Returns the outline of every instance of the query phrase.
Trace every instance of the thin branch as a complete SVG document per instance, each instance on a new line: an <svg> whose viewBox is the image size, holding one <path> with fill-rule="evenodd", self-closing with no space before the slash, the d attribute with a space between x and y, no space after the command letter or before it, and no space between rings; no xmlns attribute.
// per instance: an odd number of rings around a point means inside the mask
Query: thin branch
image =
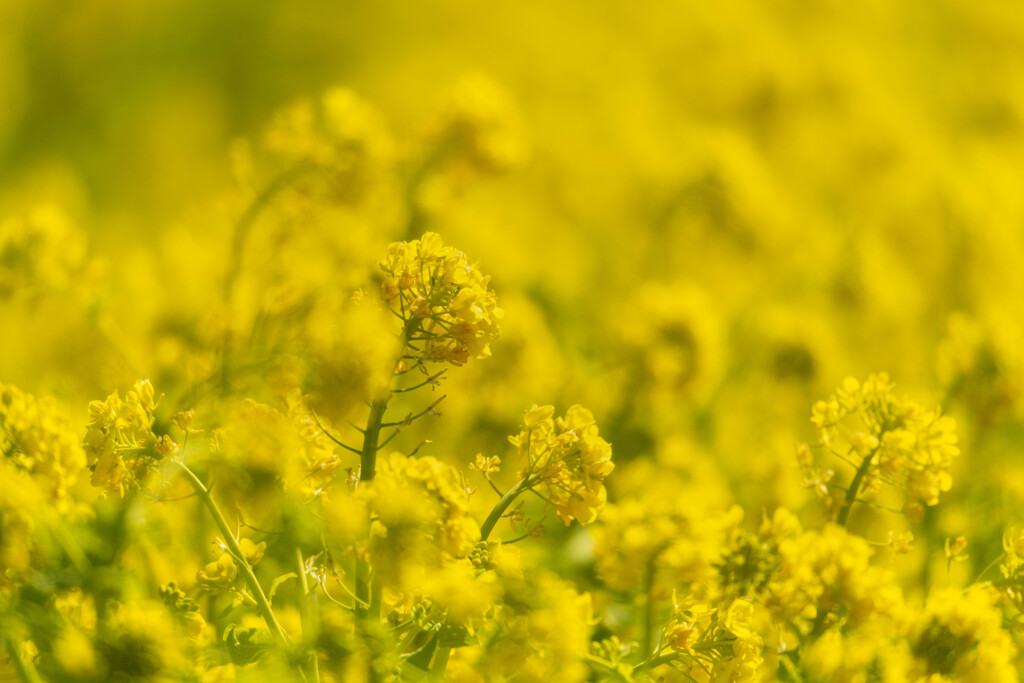
<svg viewBox="0 0 1024 683"><path fill-rule="evenodd" d="M409 387L404 388L394 389L392 393L402 393L412 391L422 387L439 381L448 370L447 367L439 372L431 376L419 383Z"/></svg>
<svg viewBox="0 0 1024 683"><path fill-rule="evenodd" d="M414 421L428 414L441 402L447 397L447 395L443 395L423 410L414 415L410 413L401 421L382 423L380 427L387 427L406 426L410 424Z"/></svg>
<svg viewBox="0 0 1024 683"><path fill-rule="evenodd" d="M339 446L358 455L362 452L361 451L345 444L335 437L328 431L324 428L315 412L310 411L317 425L321 430L323 434L327 436L330 440Z"/></svg>

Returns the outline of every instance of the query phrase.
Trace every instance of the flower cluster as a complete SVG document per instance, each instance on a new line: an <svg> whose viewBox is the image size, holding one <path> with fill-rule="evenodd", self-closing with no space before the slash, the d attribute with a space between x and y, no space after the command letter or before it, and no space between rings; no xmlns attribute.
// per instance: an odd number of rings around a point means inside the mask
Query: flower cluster
<svg viewBox="0 0 1024 683"><path fill-rule="evenodd" d="M848 377L827 401L819 401L813 405L811 420L817 429L817 442L858 469L860 477L855 483L871 490L884 483L904 488L907 494L906 509L911 516L919 516L921 503L931 506L937 504L941 493L949 490L952 484L951 468L953 460L959 453L954 419L942 415L938 409L929 410L916 401L893 394L894 385L885 372L870 377L863 383Z"/></svg>
<svg viewBox="0 0 1024 683"><path fill-rule="evenodd" d="M509 442L516 447L519 458L523 463L522 478L531 485L541 483L559 518L568 526L574 519L585 525L593 522L606 503L607 495L603 482L614 468L611 445L600 436L592 412L576 404L567 410L565 416L554 419L554 406L535 406L526 411L522 430L516 435L509 437Z"/></svg>
<svg viewBox="0 0 1024 683"><path fill-rule="evenodd" d="M87 463L80 442L80 438L72 428L70 421L59 412L53 399L38 400L14 386L0 383L0 455L18 468L30 474L62 512L69 512L73 506L73 499L69 491L76 483Z"/></svg>
<svg viewBox="0 0 1024 683"><path fill-rule="evenodd" d="M445 362L461 366L471 358L484 358L490 356L490 345L499 335L499 321L503 316L493 291L488 288L490 277L483 275L476 266L469 263L464 253L444 244L440 236L435 233L425 233L420 240L393 243L388 248L387 255L379 265L385 276L382 285L383 298L405 323L405 341L416 362Z"/></svg>
<svg viewBox="0 0 1024 683"><path fill-rule="evenodd" d="M102 401L92 401L89 405L90 420L84 442L84 448L93 469L92 484L122 498L143 485L146 478L160 460L176 452L178 448L168 435L157 436L152 430L155 420L154 413L157 403L153 387L149 380L141 380L136 382L122 399L116 391Z"/></svg>
<svg viewBox="0 0 1024 683"><path fill-rule="evenodd" d="M235 585L238 575L237 560L225 549L216 560L208 564L196 574L196 582L199 587L207 591L217 593L231 589ZM255 566L262 558L266 549L266 542L254 543L249 538L243 538L238 541L242 554L242 559L251 566Z"/></svg>
<svg viewBox="0 0 1024 683"><path fill-rule="evenodd" d="M330 180L330 195L336 200L348 204L357 204L368 198L376 188L393 155L394 143L377 113L357 94L347 88L332 88L317 101L303 100L280 112L266 133L266 141L269 149L286 157L311 165Z"/></svg>
<svg viewBox="0 0 1024 683"><path fill-rule="evenodd" d="M764 660L762 656L763 644L753 623L755 606L750 602L742 599L734 599L724 611L689 598L679 602L673 595L673 608L670 620L664 634L664 650L686 654L690 663L689 669L682 669L685 675L694 676L713 668L717 680L744 680L756 673Z"/></svg>
<svg viewBox="0 0 1024 683"><path fill-rule="evenodd" d="M373 481L357 488L357 495L365 501L368 510L376 522L377 530L374 535L394 547L398 533L408 533L414 547L427 543L449 557L463 557L469 555L479 540L479 527L469 515L469 495L459 472L454 468L432 457L412 458L396 452L379 463L377 475ZM393 549L402 552L410 549L398 547Z"/></svg>

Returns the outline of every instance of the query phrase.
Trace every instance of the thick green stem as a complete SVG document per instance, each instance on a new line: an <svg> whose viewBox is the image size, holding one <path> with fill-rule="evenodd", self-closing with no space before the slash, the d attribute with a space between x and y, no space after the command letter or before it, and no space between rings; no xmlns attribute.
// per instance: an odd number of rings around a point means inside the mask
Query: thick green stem
<svg viewBox="0 0 1024 683"><path fill-rule="evenodd" d="M361 454L360 482L372 480L375 476L375 467L379 441L379 436L384 415L388 405L388 397L376 398L372 403L364 434L364 439Z"/></svg>
<svg viewBox="0 0 1024 683"><path fill-rule="evenodd" d="M843 505L839 512L837 519L837 523L841 526L845 526L847 522L852 505L856 500L861 485L870 468L875 451L873 451L865 456L862 462L858 468L852 481L846 493Z"/></svg>
<svg viewBox="0 0 1024 683"><path fill-rule="evenodd" d="M257 607L271 632L277 641L283 645L289 645L289 639L280 625L255 575L252 567L246 559L232 530L204 484L180 459L178 463L196 492L210 513L239 569L248 588L256 602Z"/></svg>
<svg viewBox="0 0 1024 683"><path fill-rule="evenodd" d="M481 541L486 541L498 521L504 514L507 509L518 496L529 488L532 483L527 476L519 482L504 494L489 514L481 527Z"/></svg>
<svg viewBox="0 0 1024 683"><path fill-rule="evenodd" d="M361 462L359 482L371 481L375 477L376 461L381 427L388 402L387 397L379 397L372 402L364 434L363 446L360 454ZM356 606L356 614L365 617L374 612L374 603L379 604L379 600L374 600L375 596L371 595L370 570L366 562L360 559L356 559L355 592L359 602Z"/></svg>

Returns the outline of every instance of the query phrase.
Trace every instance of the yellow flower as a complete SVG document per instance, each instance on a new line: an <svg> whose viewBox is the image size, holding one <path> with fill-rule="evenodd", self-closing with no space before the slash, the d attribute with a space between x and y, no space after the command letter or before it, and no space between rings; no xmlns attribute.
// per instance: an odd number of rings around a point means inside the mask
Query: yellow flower
<svg viewBox="0 0 1024 683"><path fill-rule="evenodd" d="M564 417L553 419L554 408L550 406L535 406L525 412L523 429L519 434L509 437L510 443L517 448L520 459L525 460L521 475L525 479L544 486L547 497L555 504L558 517L568 526L574 518L584 525L593 522L606 503L607 497L603 482L614 468L611 445L601 437L591 412L578 404L568 409Z"/></svg>
<svg viewBox="0 0 1024 683"><path fill-rule="evenodd" d="M205 590L217 593L227 590L233 586L237 577L238 571L236 564L229 554L225 552L220 555L216 561L209 563L197 573L197 584Z"/></svg>
<svg viewBox="0 0 1024 683"><path fill-rule="evenodd" d="M70 513L75 505L71 491L86 465L86 459L80 443L80 437L72 428L69 420L59 412L53 399L37 399L13 386L0 383L0 457L29 474L62 513Z"/></svg>
<svg viewBox="0 0 1024 683"><path fill-rule="evenodd" d="M241 538L239 541L239 546L242 551L243 556L251 566L255 566L263 557L266 547L266 542L261 542L258 544L253 543L249 538Z"/></svg>
<svg viewBox="0 0 1024 683"><path fill-rule="evenodd" d="M92 401L89 405L90 421L84 441L85 451L93 463L92 484L122 498L144 484L145 479L153 470L156 463L177 450L177 445L166 435L158 437L152 430L156 405L154 388L148 379L136 382L123 399L115 392L102 401Z"/></svg>
<svg viewBox="0 0 1024 683"><path fill-rule="evenodd" d="M866 466L864 482L883 481L900 485L907 492L906 511L913 518L921 503L929 506L937 504L941 493L948 491L952 484L951 470L953 458L959 455L954 419L942 415L938 409L929 410L916 401L893 394L894 385L885 373L870 376L863 384L848 377L828 400L815 402L810 419L817 429L818 440L821 445L836 451L859 466ZM807 473L813 470L804 451L802 466Z"/></svg>
<svg viewBox="0 0 1024 683"><path fill-rule="evenodd" d="M724 627L739 638L748 638L753 633L751 623L754 612L754 608L753 603L743 599L735 599L730 605L727 610L724 620Z"/></svg>
<svg viewBox="0 0 1024 683"><path fill-rule="evenodd" d="M489 277L484 276L475 265L470 265L463 253L444 244L436 233L425 233L420 240L393 243L388 248L386 257L379 265L385 276L382 286L382 294L386 302L405 323L406 345L421 361L448 362L454 365L463 365L471 358L484 358L490 356L490 345L499 335L498 321L504 316L493 292L489 288Z"/></svg>

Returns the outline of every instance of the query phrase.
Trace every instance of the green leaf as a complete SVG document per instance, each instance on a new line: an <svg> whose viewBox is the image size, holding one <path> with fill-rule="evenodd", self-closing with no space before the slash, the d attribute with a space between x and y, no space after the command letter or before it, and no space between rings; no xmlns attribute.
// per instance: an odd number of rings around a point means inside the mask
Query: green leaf
<svg viewBox="0 0 1024 683"><path fill-rule="evenodd" d="M468 631L464 626L447 624L442 625L437 635L438 647L457 648L477 644L478 642L477 638Z"/></svg>
<svg viewBox="0 0 1024 683"><path fill-rule="evenodd" d="M407 664L425 671L429 670L430 661L438 645L438 640L436 636L430 638L421 649L409 656L406 662Z"/></svg>
<svg viewBox="0 0 1024 683"><path fill-rule="evenodd" d="M270 646L272 638L269 630L252 628L236 631L235 625L230 625L224 633L224 641L233 663L240 666L249 664L259 659Z"/></svg>

